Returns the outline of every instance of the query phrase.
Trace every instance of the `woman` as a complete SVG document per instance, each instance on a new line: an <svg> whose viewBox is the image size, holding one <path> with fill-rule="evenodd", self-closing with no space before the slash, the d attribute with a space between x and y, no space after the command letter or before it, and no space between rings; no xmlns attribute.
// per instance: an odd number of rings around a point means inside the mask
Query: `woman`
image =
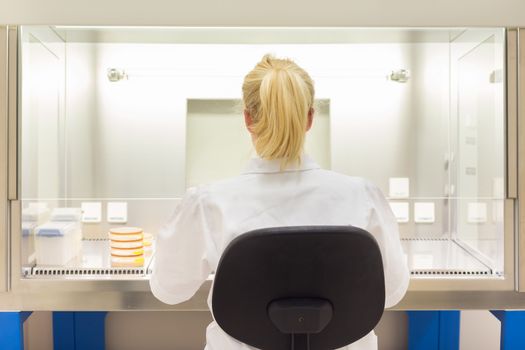
<svg viewBox="0 0 525 350"><path fill-rule="evenodd" d="M259 157L251 160L245 172L241 176L189 190L167 226L159 233L155 267L150 283L153 294L164 303L175 304L190 299L212 271L216 269L221 254L227 245L238 235L256 229L268 227L304 225L351 225L365 229L374 235L382 251L385 273L386 307L393 306L401 300L407 289L409 276L399 239L397 224L388 204L380 190L364 180L321 169L315 162L303 153L305 134L312 127L314 95L313 81L305 71L290 60L273 58L267 54L245 78L243 86L244 118L254 146ZM207 350L252 349L230 337L213 322L207 328ZM372 332L346 349L377 349L376 335Z"/></svg>

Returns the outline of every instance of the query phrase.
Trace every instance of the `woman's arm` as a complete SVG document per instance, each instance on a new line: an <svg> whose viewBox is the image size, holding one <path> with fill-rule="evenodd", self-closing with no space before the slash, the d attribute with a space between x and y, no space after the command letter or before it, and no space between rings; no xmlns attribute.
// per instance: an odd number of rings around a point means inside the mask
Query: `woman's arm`
<svg viewBox="0 0 525 350"><path fill-rule="evenodd" d="M368 231L376 238L381 250L384 268L386 296L385 307L391 307L397 304L404 296L408 287L410 278L406 256L402 249L397 222L386 199L380 189L371 184L367 184L366 187L370 203L370 210L368 227Z"/></svg>
<svg viewBox="0 0 525 350"><path fill-rule="evenodd" d="M186 194L170 220L158 234L156 246L155 261L150 282L150 286L153 293L158 299L167 304L178 304L191 298L210 274L211 270L208 257L208 251L210 236L206 215L198 189L192 187Z"/></svg>

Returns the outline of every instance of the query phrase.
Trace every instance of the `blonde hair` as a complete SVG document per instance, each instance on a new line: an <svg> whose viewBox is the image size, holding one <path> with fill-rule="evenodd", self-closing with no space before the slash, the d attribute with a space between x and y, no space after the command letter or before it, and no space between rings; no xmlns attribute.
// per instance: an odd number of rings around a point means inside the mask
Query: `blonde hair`
<svg viewBox="0 0 525 350"><path fill-rule="evenodd" d="M308 115L314 103L314 84L308 73L290 59L277 59L270 55L265 55L255 68L246 75L242 88L244 109L251 115L253 122L249 129L254 136L254 144L256 152L261 158L270 160L275 159L281 159L281 169L292 163L300 163L308 124Z"/></svg>

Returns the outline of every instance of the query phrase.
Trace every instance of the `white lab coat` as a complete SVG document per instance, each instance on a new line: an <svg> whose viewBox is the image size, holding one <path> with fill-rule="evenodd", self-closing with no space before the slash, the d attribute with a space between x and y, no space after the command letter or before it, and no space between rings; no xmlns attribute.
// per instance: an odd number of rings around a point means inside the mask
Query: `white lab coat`
<svg viewBox="0 0 525 350"><path fill-rule="evenodd" d="M300 166L280 171L280 161L271 161L253 158L244 173L237 177L189 189L170 221L158 234L155 263L150 283L153 294L162 301L169 304L176 304L190 299L212 271L216 269L221 254L227 245L238 235L256 229L268 227L304 225L352 225L369 231L376 239L381 249L385 272L386 306L390 307L399 302L406 292L409 280L409 272L399 239L397 223L384 196L378 188L365 180L321 169L309 156L304 156ZM245 350L253 348L239 342L228 335L213 321L207 328L207 350ZM377 350L377 339L373 331L344 350Z"/></svg>

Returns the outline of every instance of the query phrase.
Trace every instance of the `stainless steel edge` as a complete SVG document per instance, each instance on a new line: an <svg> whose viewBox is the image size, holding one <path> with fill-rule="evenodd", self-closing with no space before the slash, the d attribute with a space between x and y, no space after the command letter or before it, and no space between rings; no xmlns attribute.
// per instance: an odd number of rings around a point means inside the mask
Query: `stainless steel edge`
<svg viewBox="0 0 525 350"><path fill-rule="evenodd" d="M507 198L518 199L518 184L517 180L518 166L518 154L517 156L518 140L517 134L518 126L518 107L517 103L518 99L517 66L517 29L512 28L506 31L506 109L507 121L506 126L507 164Z"/></svg>
<svg viewBox="0 0 525 350"><path fill-rule="evenodd" d="M516 290L517 286L516 279L516 274L517 272L515 264L517 257L515 249L517 243L516 240L516 235L518 228L516 213L517 201L513 199L506 199L504 202L504 226L503 249L503 278L505 282L503 285L505 290Z"/></svg>
<svg viewBox="0 0 525 350"><path fill-rule="evenodd" d="M10 218L9 225L11 252L10 250L11 261L9 271L10 273L9 278L11 289L15 293L24 290L20 283L22 280L21 253L21 244L20 237L22 237L21 226L21 202L18 200L9 201ZM43 288L40 292L44 292L47 289Z"/></svg>
<svg viewBox="0 0 525 350"><path fill-rule="evenodd" d="M394 310L493 310L504 309L508 310L525 308L525 293L520 293L516 291L465 291L461 292L439 291L417 292L409 291L401 302L392 308Z"/></svg>
<svg viewBox="0 0 525 350"><path fill-rule="evenodd" d="M18 143L18 120L17 116L18 104L18 28L15 26L9 26L8 29L8 153L8 200L16 200L18 197Z"/></svg>
<svg viewBox="0 0 525 350"><path fill-rule="evenodd" d="M7 178L8 174L7 159L7 127L8 112L7 107L8 95L8 30L7 26L0 26L0 292L5 292L8 288L8 277L9 273L8 262L9 258L8 251L8 240L9 236L8 219L8 183Z"/></svg>
<svg viewBox="0 0 525 350"><path fill-rule="evenodd" d="M89 291L62 290L20 291L16 293L0 293L0 310L19 310L42 311L48 310L61 311L88 311L92 310L123 311L153 310L166 311L208 311L207 299L211 284L210 280L205 282L191 299L183 303L175 305L168 305L161 302L154 297L149 290L149 284L146 280L129 283L112 283L122 287L113 290ZM525 304L525 294L514 291L409 291L400 303L391 310L438 310L455 309L459 310L480 309L523 309Z"/></svg>

